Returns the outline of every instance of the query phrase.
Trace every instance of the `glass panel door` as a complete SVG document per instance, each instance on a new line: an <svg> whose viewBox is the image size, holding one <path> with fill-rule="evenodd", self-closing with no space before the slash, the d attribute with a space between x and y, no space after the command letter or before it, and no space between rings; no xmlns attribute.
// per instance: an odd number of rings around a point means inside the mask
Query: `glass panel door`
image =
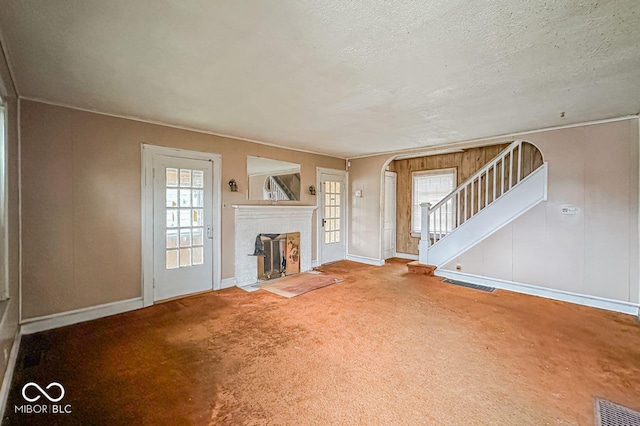
<svg viewBox="0 0 640 426"><path fill-rule="evenodd" d="M154 161L154 298L158 300L205 290L212 288L212 241L209 237L211 232L213 205L212 200L213 196L212 163L204 160L196 160L158 155Z"/></svg>
<svg viewBox="0 0 640 426"><path fill-rule="evenodd" d="M344 198L346 177L344 172L338 171L334 172L324 172L320 174L321 192L319 195L319 209L321 224L320 242L321 258L321 262L325 263L344 259L346 250L345 241L345 200Z"/></svg>

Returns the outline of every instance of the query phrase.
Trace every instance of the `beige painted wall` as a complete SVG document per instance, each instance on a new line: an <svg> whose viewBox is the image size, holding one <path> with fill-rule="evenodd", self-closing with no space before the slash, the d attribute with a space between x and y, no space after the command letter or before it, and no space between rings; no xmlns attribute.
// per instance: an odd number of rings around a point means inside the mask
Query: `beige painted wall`
<svg viewBox="0 0 640 426"><path fill-rule="evenodd" d="M638 269L638 226L639 142L638 119L548 131L519 136L538 146L549 164L549 182L548 201L539 205L477 246L468 251L444 268L455 270L456 263L460 263L462 272L561 290L636 303L640 301ZM358 221L350 231L349 254L379 258L380 218L380 187L382 167L390 155L351 160L351 218ZM562 205L573 205L579 208L577 216L564 216L560 212ZM361 187L368 188L363 198L353 198L353 191ZM500 141L492 138L487 144Z"/></svg>
<svg viewBox="0 0 640 426"><path fill-rule="evenodd" d="M21 111L22 183L23 207L23 318L30 318L141 296L141 183L141 144L145 143L221 154L223 202L222 221L222 278L232 277L234 273L234 215L233 204L264 204L269 202L247 201L246 155L250 155L301 163L302 188L315 185L316 167L344 169L345 160L288 150L227 138L86 112L29 101L23 101ZM316 205L316 197L302 191L301 200L291 204ZM238 182L238 193L229 192L227 183L232 177ZM316 258L314 241L312 257Z"/></svg>

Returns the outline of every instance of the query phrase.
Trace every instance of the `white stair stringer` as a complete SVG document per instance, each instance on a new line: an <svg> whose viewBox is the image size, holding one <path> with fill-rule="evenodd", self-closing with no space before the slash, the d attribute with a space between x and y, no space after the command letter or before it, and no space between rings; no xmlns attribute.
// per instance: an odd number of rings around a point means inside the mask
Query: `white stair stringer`
<svg viewBox="0 0 640 426"><path fill-rule="evenodd" d="M547 199L548 166L546 162L513 187L502 196L491 203L444 237L428 248L427 258L429 264L441 267L508 224L541 202Z"/></svg>

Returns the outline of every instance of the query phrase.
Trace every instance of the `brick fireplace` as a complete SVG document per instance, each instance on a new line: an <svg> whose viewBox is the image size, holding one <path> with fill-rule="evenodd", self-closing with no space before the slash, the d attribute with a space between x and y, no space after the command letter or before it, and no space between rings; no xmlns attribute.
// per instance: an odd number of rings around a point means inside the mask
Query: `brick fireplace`
<svg viewBox="0 0 640 426"><path fill-rule="evenodd" d="M300 234L299 254L300 262L300 272L311 270L312 234L312 215L317 206L234 205L235 213L235 274L237 286L244 286L253 284L258 281L258 263L254 254L256 241L256 237L262 234Z"/></svg>

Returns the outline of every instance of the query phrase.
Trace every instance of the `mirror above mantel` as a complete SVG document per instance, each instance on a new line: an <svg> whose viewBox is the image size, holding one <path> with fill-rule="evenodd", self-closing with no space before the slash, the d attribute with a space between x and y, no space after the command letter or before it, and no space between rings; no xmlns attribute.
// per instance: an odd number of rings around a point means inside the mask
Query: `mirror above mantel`
<svg viewBox="0 0 640 426"><path fill-rule="evenodd" d="M251 200L266 200L274 202L279 201L299 201L301 184L300 181L300 164L259 157L247 156L247 163L248 187L248 198Z"/></svg>

